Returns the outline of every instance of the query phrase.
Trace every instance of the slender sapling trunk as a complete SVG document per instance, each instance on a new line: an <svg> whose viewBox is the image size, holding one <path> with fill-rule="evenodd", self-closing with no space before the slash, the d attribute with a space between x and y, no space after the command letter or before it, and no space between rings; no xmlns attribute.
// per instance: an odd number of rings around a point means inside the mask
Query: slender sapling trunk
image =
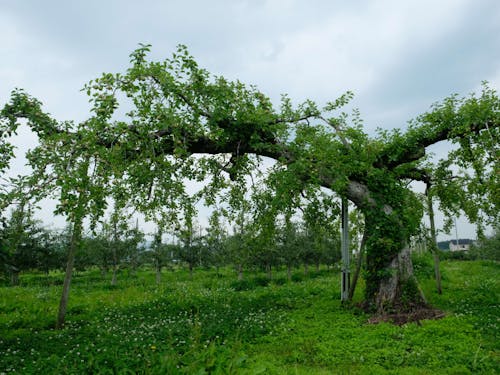
<svg viewBox="0 0 500 375"><path fill-rule="evenodd" d="M72 275L75 257L76 252L79 246L81 237L82 229L82 219L79 215L74 221L72 234L69 249L68 259L67 263L65 276L63 286L62 295L60 301L56 325L56 329L60 329L64 326L67 307L68 302L69 298L70 286Z"/></svg>

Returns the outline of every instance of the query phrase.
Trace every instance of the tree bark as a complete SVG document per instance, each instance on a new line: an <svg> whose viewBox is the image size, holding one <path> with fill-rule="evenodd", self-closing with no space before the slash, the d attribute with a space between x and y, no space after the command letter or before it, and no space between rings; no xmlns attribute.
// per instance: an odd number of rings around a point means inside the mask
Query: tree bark
<svg viewBox="0 0 500 375"><path fill-rule="evenodd" d="M156 284L159 285L160 285L161 281L161 267L157 266L156 269Z"/></svg>
<svg viewBox="0 0 500 375"><path fill-rule="evenodd" d="M308 264L306 261L304 264L304 275L307 276L308 274Z"/></svg>
<svg viewBox="0 0 500 375"><path fill-rule="evenodd" d="M390 272L391 276L381 281L375 300L377 308L377 312L381 313L397 311L398 312L410 311L421 306L426 305L426 301L413 274L413 266L411 260L411 253L409 247L405 246L403 250L393 259L386 269Z"/></svg>
<svg viewBox="0 0 500 375"><path fill-rule="evenodd" d="M287 277L288 281L291 281L292 279L292 266L291 264L287 264Z"/></svg>
<svg viewBox="0 0 500 375"><path fill-rule="evenodd" d="M347 196L362 212L365 218L366 244L366 283L364 304L366 309L379 314L408 312L428 305L414 275L409 249L407 245L409 238L416 229L418 219L412 215L413 211L411 207L414 197L403 188L397 185L384 185L383 179L372 182L373 187L369 188L367 184L351 181L347 187Z"/></svg>
<svg viewBox="0 0 500 375"><path fill-rule="evenodd" d="M409 312L428 305L414 275L410 250L406 243L406 239L403 233L404 229L394 213L386 213L374 211L375 215L365 215L365 225L368 232L366 244L367 252L367 274L365 294L365 307L369 310L379 314Z"/></svg>
<svg viewBox="0 0 500 375"><path fill-rule="evenodd" d="M56 325L56 329L60 329L64 326L67 307L68 302L69 298L70 287L74 263L75 255L80 243L81 236L82 230L82 217L77 217L73 225L73 229L70 244L65 276L63 286L62 295L60 301Z"/></svg>

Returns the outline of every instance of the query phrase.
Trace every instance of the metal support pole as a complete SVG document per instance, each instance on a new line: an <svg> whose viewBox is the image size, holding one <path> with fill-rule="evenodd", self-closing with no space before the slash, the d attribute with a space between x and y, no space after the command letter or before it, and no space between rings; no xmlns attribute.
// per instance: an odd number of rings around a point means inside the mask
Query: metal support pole
<svg viewBox="0 0 500 375"><path fill-rule="evenodd" d="M341 301L347 301L349 292L350 282L350 262L349 245L348 222L348 201L344 198L342 201L342 225L341 248L342 262L341 285Z"/></svg>

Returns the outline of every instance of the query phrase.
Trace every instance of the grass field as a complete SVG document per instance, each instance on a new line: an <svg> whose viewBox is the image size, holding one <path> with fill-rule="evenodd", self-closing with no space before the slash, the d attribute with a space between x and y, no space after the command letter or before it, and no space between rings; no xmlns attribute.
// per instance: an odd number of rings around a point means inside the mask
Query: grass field
<svg viewBox="0 0 500 375"><path fill-rule="evenodd" d="M434 292L431 263L426 259L420 259L416 264L416 270L426 295L431 303L448 314L444 319L396 326L388 323L367 324L368 316L356 309L342 307L339 301L339 275L337 271L322 270L305 277L300 270L296 271L293 282L287 283L284 274L277 273L275 280L269 283L263 276L248 275L247 280L237 283L233 270L225 269L219 276L213 271L197 270L192 281L185 270L165 271L161 286L155 286L154 273L145 270L129 276L126 271L119 275L118 284L115 288L96 271L77 274L73 279L66 329L59 331L53 329L61 286L62 275L22 275L20 287L0 287L0 373L47 374L177 374L230 373L246 374L500 374L499 305L499 264L485 261L447 261L442 263L444 293L440 296ZM362 298L359 290L356 299Z"/></svg>

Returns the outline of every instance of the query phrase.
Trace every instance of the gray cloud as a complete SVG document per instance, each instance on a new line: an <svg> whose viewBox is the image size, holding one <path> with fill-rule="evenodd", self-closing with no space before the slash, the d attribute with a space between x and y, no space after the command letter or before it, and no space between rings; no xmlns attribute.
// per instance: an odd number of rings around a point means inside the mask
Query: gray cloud
<svg viewBox="0 0 500 375"><path fill-rule="evenodd" d="M186 44L199 63L213 73L255 85L278 102L281 93L288 93L296 102L310 98L322 104L349 89L355 92L354 106L359 107L370 133L378 126L389 128L404 126L407 120L426 110L435 101L455 92L463 94L476 90L483 79L490 80L493 86L500 84L500 2L493 0L343 1L297 0L175 1L89 0L85 1L26 0L0 2L0 103L6 102L13 87L22 87L43 101L47 110L59 119L84 120L88 110L87 98L79 91L84 83L106 71L121 71L127 68L129 54L140 43L153 43L152 57L159 60L168 57L179 43Z"/></svg>

